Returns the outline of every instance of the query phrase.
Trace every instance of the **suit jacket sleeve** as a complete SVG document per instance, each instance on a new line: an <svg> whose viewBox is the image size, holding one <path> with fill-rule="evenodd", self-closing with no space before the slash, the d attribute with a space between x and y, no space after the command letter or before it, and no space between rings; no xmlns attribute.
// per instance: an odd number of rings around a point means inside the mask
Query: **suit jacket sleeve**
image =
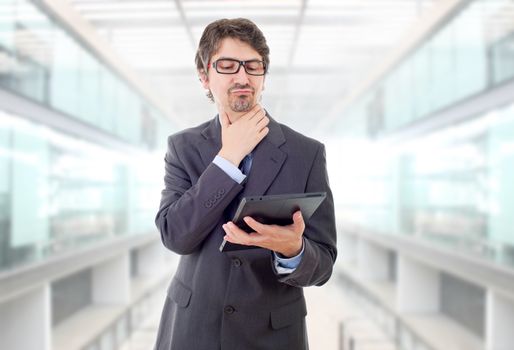
<svg viewBox="0 0 514 350"><path fill-rule="evenodd" d="M329 186L328 176L326 168L325 147L321 144L314 159L307 183L305 192L326 192L327 196L315 213L306 222L306 227L304 233L304 251L301 262L293 272L287 275L280 275L273 266L275 272L281 282L294 286L303 287L314 285L320 286L327 282L332 273L332 269L336 259L337 254L336 243L336 228L333 198L331 190Z"/></svg>
<svg viewBox="0 0 514 350"><path fill-rule="evenodd" d="M165 158L165 188L162 192L160 207L155 219L156 225L160 232L163 244L169 249L179 254L190 254L195 251L214 228L222 216L223 211L243 187L234 180L215 164L210 163L193 185L187 166L188 162L187 156L191 152L196 152L189 147L182 145L176 137L170 136L168 140L168 148ZM179 155L183 157L184 161L180 160Z"/></svg>

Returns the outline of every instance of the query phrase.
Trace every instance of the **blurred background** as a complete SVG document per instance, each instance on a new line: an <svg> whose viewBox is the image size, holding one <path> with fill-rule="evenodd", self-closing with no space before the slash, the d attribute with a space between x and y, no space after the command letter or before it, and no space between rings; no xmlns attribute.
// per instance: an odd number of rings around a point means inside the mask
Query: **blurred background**
<svg viewBox="0 0 514 350"><path fill-rule="evenodd" d="M166 136L212 118L216 113L195 75L194 54L204 26L218 18L248 17L263 30L271 50L271 63L262 105L275 119L326 143L330 179L335 198L339 253L332 280L322 288L307 288L309 339L313 350L510 350L514 349L514 63L514 0L71 0L0 0L0 348L7 350L152 350L160 312L178 257L164 248L153 222L163 185Z"/></svg>

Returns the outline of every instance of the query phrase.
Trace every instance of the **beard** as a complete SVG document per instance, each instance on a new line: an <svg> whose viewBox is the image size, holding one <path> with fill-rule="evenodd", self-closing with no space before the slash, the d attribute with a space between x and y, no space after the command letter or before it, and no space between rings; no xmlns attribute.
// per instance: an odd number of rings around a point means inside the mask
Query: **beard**
<svg viewBox="0 0 514 350"><path fill-rule="evenodd" d="M243 95L241 96L237 96L230 98L229 96L229 105L232 111L235 112L246 112L250 110L251 110L254 105L254 100L252 96Z"/></svg>
<svg viewBox="0 0 514 350"><path fill-rule="evenodd" d="M233 112L246 112L252 109L255 104L255 98L254 94L255 90L248 86L243 86L236 84L237 85L228 90L228 101L230 108ZM230 92L235 89L251 89L252 93L249 95L235 95Z"/></svg>

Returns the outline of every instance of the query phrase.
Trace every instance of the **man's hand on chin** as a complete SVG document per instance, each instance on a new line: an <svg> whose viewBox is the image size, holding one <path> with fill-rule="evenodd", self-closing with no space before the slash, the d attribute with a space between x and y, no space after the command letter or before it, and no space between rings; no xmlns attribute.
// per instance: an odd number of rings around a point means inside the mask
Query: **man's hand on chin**
<svg viewBox="0 0 514 350"><path fill-rule="evenodd" d="M218 155L229 161L237 167L245 156L250 153L263 138L268 134L269 130L267 126L269 123L269 119L260 105L256 105L255 107L236 121L231 123L226 113L220 114L221 126L222 146Z"/></svg>

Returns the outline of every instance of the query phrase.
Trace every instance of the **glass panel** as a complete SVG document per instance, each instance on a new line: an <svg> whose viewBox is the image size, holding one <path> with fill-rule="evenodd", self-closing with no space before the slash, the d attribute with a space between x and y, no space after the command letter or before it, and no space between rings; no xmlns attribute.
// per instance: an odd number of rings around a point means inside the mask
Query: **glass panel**
<svg viewBox="0 0 514 350"><path fill-rule="evenodd" d="M147 141L156 139L156 127L145 131L146 135L142 137L141 127L148 125L142 123L142 107L146 103L134 89L103 63L78 40L63 29L58 22L54 22L35 3L25 0L0 0L0 85L37 101L47 104L53 108L113 134L130 143L146 147L152 143ZM162 114L157 113L155 117L165 124L170 124Z"/></svg>
<svg viewBox="0 0 514 350"><path fill-rule="evenodd" d="M413 82L412 104L413 106L413 118L419 118L427 116L431 112L429 100L431 100L430 96L434 93L432 86L431 68L430 64L431 56L430 50L428 46L424 46L417 51L417 52L413 54L412 60Z"/></svg>
<svg viewBox="0 0 514 350"><path fill-rule="evenodd" d="M497 122L490 127L487 133L487 142L485 145L485 151L487 155L489 165L488 180L487 184L490 192L489 196L490 200L489 204L488 239L490 248L494 253L496 260L514 265L514 256L513 252L514 244L514 236L512 233L512 214L514 211L514 202L511 197L514 192L514 150L514 105L509 108L507 108L492 114Z"/></svg>
<svg viewBox="0 0 514 350"><path fill-rule="evenodd" d="M493 80L495 83L499 83L510 78L514 77L514 33L512 33L508 36L506 36L493 45L491 47L491 54L493 70Z"/></svg>
<svg viewBox="0 0 514 350"><path fill-rule="evenodd" d="M471 2L442 27L393 68L384 79L380 81L346 110L342 119L343 125L337 125L337 131L358 129L357 125L350 128L351 120L356 120L363 128L369 122L367 118L358 118L358 107L363 101L372 99L378 86L384 86L384 99L385 133L397 129L416 119L428 116L462 100L514 77L514 28L512 19L507 15L514 12L514 4L507 0L478 0Z"/></svg>
<svg viewBox="0 0 514 350"><path fill-rule="evenodd" d="M352 169L345 167L329 169L339 180L334 191L340 213L349 222L355 223L379 232L415 235L435 243L514 267L514 243L511 214L514 210L512 199L514 171L514 104L508 106L485 114L467 122L397 146L388 148L379 143L343 141L335 147L342 151L338 151L338 161L342 164L352 164ZM360 150L358 156L351 151L356 148Z"/></svg>
<svg viewBox="0 0 514 350"><path fill-rule="evenodd" d="M153 217L157 209L161 183L162 156L151 155L147 157L142 153L135 157L126 156L126 152L110 150L60 133L40 125L1 112L0 117L0 194L1 215L0 220L0 269L10 268L79 247L116 235L144 233L154 229Z"/></svg>
<svg viewBox="0 0 514 350"><path fill-rule="evenodd" d="M464 98L478 91L484 90L487 86L487 53L485 48L482 6L481 2L475 1L468 5L455 19L453 25L454 29L455 61L452 77L455 81L455 99L459 99Z"/></svg>
<svg viewBox="0 0 514 350"><path fill-rule="evenodd" d="M10 87L11 83L11 71L15 63L15 59L13 53L14 43L15 19L14 15L15 11L15 6L14 1L8 0L0 0L0 86Z"/></svg>
<svg viewBox="0 0 514 350"><path fill-rule="evenodd" d="M55 34L54 41L54 56L51 76L50 81L50 100L53 107L72 116L77 116L79 108L78 102L79 98L77 94L79 83L79 72L78 68L79 62L79 48L77 45L67 33L59 31Z"/></svg>
<svg viewBox="0 0 514 350"><path fill-rule="evenodd" d="M491 79L494 84L500 83L506 80L514 77L514 21L512 15L514 12L514 2L507 0L499 0L491 1L481 0L484 11L485 39L488 47L491 61L490 66L492 76Z"/></svg>
<svg viewBox="0 0 514 350"><path fill-rule="evenodd" d="M431 80L433 84L432 94L430 96L430 103L432 111L438 110L445 106L449 103L454 100L454 79L451 78L455 71L454 60L454 49L453 26L449 25L437 33L428 43L431 56Z"/></svg>
<svg viewBox="0 0 514 350"><path fill-rule="evenodd" d="M89 53L81 50L79 54L79 74L78 95L81 96L78 100L78 105L79 117L84 121L93 125L98 125L100 113L99 109L100 103L100 67L98 61Z"/></svg>
<svg viewBox="0 0 514 350"><path fill-rule="evenodd" d="M436 147L434 142L430 148L428 140L424 149L402 158L402 167L403 173L400 181L404 183L402 193L406 195L406 200L403 204L403 232L410 234L421 234L428 238L454 245L462 239L462 234L466 231L467 239L480 241L485 235L485 217L480 204L485 195L481 182L484 178L486 170L483 149L484 142L483 138L476 138L458 145Z"/></svg>
<svg viewBox="0 0 514 350"><path fill-rule="evenodd" d="M16 53L17 63L13 70L13 80L12 84L18 92L42 102L47 102L46 88L49 72L49 68L52 57L52 48L53 26L49 20L31 3L27 1L18 1L14 18L16 19L15 26L14 48Z"/></svg>
<svg viewBox="0 0 514 350"><path fill-rule="evenodd" d="M412 92L413 86L413 78L411 69L412 64L407 61L393 70L387 82L386 90L389 97L386 106L391 106L394 110L386 112L388 118L386 122L386 130L393 130L407 123L413 119L413 115L412 100L413 96Z"/></svg>
<svg viewBox="0 0 514 350"><path fill-rule="evenodd" d="M115 119L118 112L117 95L118 83L114 75L104 66L100 67L101 83L101 92L99 106L100 104L100 112L98 126L105 131L112 133L115 129Z"/></svg>
<svg viewBox="0 0 514 350"><path fill-rule="evenodd" d="M43 131L35 125L19 121L12 128L12 142L11 147L13 154L11 190L11 237L10 241L11 249L18 250L25 250L28 246L33 246L32 253L37 259L42 253L42 248L49 235L49 226L48 215L49 211L48 194L48 171L49 153L48 144Z"/></svg>
<svg viewBox="0 0 514 350"><path fill-rule="evenodd" d="M337 152L337 159L333 161L330 171L338 181L334 186L336 204L345 220L381 232L414 235L510 266L514 266L514 239L511 231L512 223L509 213L514 212L514 205L512 200L514 171L514 105L502 107L480 115L468 115L469 120L425 136L398 142L390 148L380 143L381 136L397 136L394 132L418 118L430 118L433 113L457 104L464 99L483 93L501 83L510 82L514 76L514 21L511 15L514 11L514 2L507 0L477 0L470 2L445 23L380 81L369 87L368 92L357 98L344 112L344 118L334 127L340 140L331 145ZM370 117L380 91L383 91L384 127L380 133L369 132L376 129L377 120ZM351 168L337 164L352 164ZM351 153L359 148L359 154Z"/></svg>
<svg viewBox="0 0 514 350"><path fill-rule="evenodd" d="M15 0L0 0L0 46L7 50L14 50L14 41L15 19Z"/></svg>
<svg viewBox="0 0 514 350"><path fill-rule="evenodd" d="M116 153L81 142L75 142L62 136L59 143L52 144L52 152L53 158L51 171L52 197L52 234L54 249L58 249L81 242L85 242L120 233L121 223L113 205L117 185L119 160L116 159Z"/></svg>

